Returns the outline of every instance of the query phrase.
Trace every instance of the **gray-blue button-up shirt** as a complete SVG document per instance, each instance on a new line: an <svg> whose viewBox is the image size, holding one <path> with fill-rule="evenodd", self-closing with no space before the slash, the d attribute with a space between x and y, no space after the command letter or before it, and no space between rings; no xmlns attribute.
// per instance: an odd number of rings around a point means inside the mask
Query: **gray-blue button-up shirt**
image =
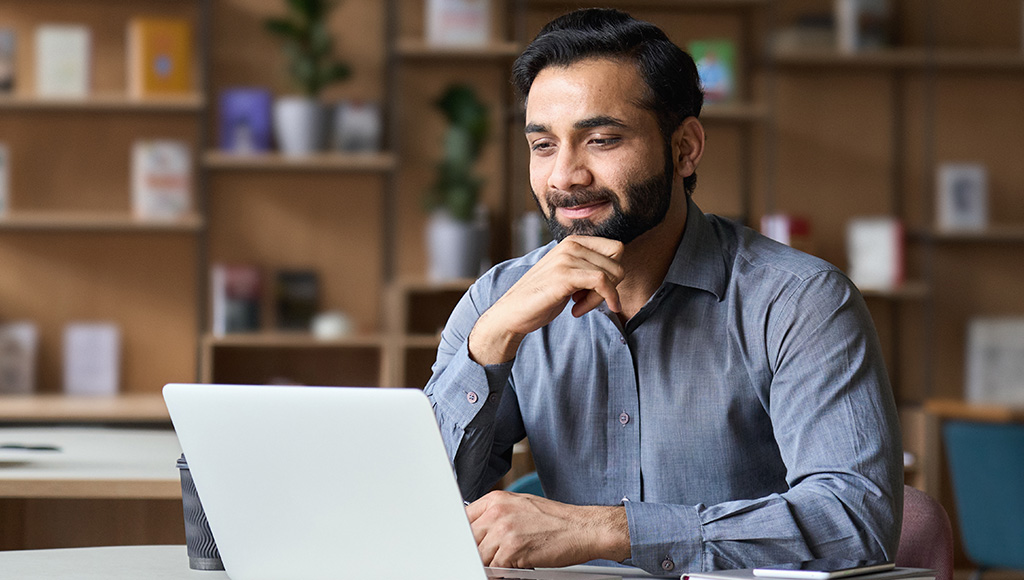
<svg viewBox="0 0 1024 580"><path fill-rule="evenodd" d="M663 284L640 311L623 326L614 314L599 308L578 319L570 314L571 303L552 323L524 338L513 362L482 367L468 357L467 339L477 319L554 245L501 264L480 278L460 301L443 332L432 378L426 386L464 497L472 500L486 492L509 468L513 443L528 436L544 492L548 498L574 504L625 505L632 549L630 564L658 573L670 562L676 571L736 568L830 556L894 558L901 524L903 483L901 442L895 406L874 328L861 296L843 273L825 262L775 242L730 221L702 213L691 200L683 238Z"/></svg>

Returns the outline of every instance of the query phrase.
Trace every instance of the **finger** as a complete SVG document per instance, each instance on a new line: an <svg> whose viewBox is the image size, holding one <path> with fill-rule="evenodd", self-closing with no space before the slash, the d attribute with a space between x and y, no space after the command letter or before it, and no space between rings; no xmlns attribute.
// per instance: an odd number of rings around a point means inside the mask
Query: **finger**
<svg viewBox="0 0 1024 580"><path fill-rule="evenodd" d="M574 317L578 318L600 306L605 300L601 295L594 291L589 290L579 291L573 295L573 299L575 303L570 311Z"/></svg>
<svg viewBox="0 0 1024 580"><path fill-rule="evenodd" d="M570 272L569 283L576 288L572 296L576 302L573 307L573 315L580 316L599 306L602 302L606 302L613 312L621 312L621 305L617 287L619 280L602 270L578 268ZM582 302L576 299L577 295L582 296ZM588 291L581 295L579 291Z"/></svg>
<svg viewBox="0 0 1024 580"><path fill-rule="evenodd" d="M622 255L624 248L624 244L616 240L594 236L575 235L571 236L567 236L561 243L568 241L584 246L611 259L618 260Z"/></svg>
<svg viewBox="0 0 1024 580"><path fill-rule="evenodd" d="M571 257L598 268L604 271L617 282L621 280L624 275L624 269L620 263L617 255L610 256L600 249L591 248L592 241L581 238L567 243L563 241L560 245L560 252L567 257ZM552 256L553 260L558 258L558 253ZM604 241L612 241L615 245L619 243L609 240ZM583 241L587 243L579 243Z"/></svg>
<svg viewBox="0 0 1024 580"><path fill-rule="evenodd" d="M466 506L466 512L468 518L471 524L478 519L486 510L492 500L489 493Z"/></svg>

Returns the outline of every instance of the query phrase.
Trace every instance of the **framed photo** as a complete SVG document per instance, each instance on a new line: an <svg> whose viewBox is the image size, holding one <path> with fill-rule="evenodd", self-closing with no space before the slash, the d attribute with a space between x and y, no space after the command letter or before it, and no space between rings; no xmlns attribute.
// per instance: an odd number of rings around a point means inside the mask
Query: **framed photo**
<svg viewBox="0 0 1024 580"><path fill-rule="evenodd" d="M960 163L950 163L939 166L937 179L938 193L937 191L938 225L940 229L953 230L982 230L988 226L988 178L986 169L982 164Z"/></svg>
<svg viewBox="0 0 1024 580"><path fill-rule="evenodd" d="M978 318L971 321L968 328L966 366L966 398L969 402L1019 406L1024 406L1024 318Z"/></svg>

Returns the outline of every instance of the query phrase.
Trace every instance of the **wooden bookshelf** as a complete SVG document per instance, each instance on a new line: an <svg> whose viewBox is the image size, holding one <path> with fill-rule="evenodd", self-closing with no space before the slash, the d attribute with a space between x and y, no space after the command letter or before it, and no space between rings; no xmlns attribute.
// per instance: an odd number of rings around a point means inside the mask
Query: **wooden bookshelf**
<svg viewBox="0 0 1024 580"><path fill-rule="evenodd" d="M1008 225L996 225L980 230L948 230L934 229L915 232L914 236L923 240L940 243L1024 243L1024 226Z"/></svg>
<svg viewBox="0 0 1024 580"><path fill-rule="evenodd" d="M704 106L700 116L702 121L733 123L740 123L763 122L769 119L768 109L763 105L754 103L750 104L739 103L737 104L711 104Z"/></svg>
<svg viewBox="0 0 1024 580"><path fill-rule="evenodd" d="M285 171L320 172L327 171L350 172L385 173L394 170L396 163L394 155L386 153L351 154L347 153L321 153L300 157L291 157L276 153L237 154L215 150L204 153L203 165L208 169L224 171L233 170L256 171Z"/></svg>
<svg viewBox="0 0 1024 580"><path fill-rule="evenodd" d="M860 291L865 299L880 299L902 301L911 301L925 299L930 293L928 285L922 281L908 281L895 288L886 290L874 289L865 289Z"/></svg>
<svg viewBox="0 0 1024 580"><path fill-rule="evenodd" d="M777 50L771 55L772 64L782 67L808 67L836 69L840 68L859 69L920 69L931 62L930 54L925 48L892 48L890 49L868 50L856 53L843 53L833 50Z"/></svg>

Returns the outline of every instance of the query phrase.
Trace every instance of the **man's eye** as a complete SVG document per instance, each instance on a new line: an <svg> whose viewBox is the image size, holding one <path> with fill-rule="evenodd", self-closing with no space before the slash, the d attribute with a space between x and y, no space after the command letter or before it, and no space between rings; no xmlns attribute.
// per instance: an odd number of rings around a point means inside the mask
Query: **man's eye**
<svg viewBox="0 0 1024 580"><path fill-rule="evenodd" d="M622 139L609 136L608 138L593 138L590 142L595 145L600 146L608 146L616 144Z"/></svg>
<svg viewBox="0 0 1024 580"><path fill-rule="evenodd" d="M537 142L531 145L531 150L537 152L545 151L551 148L552 144L548 142Z"/></svg>

